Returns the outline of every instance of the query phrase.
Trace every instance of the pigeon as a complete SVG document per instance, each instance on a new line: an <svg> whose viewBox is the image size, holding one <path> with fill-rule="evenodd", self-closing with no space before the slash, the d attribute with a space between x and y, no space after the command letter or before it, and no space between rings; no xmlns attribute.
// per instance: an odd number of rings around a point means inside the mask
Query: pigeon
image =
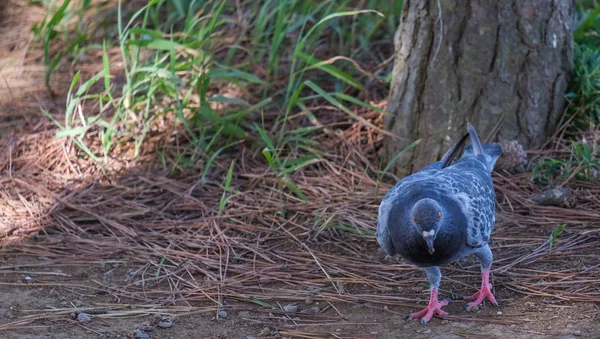
<svg viewBox="0 0 600 339"><path fill-rule="evenodd" d="M489 279L493 256L488 243L495 224L495 193L491 175L496 161L502 153L500 145L496 143L481 144L475 128L468 122L467 127L468 133L449 149L440 160L429 165L417 172L402 179L386 193L380 205L377 220L377 241L387 255L392 256L398 254L411 264L424 268L431 288L429 304L424 310L409 314L408 319L421 318L421 323L426 324L436 315L443 318L449 314L441 309L448 304L448 300L438 301L438 294L441 278L439 266L448 264L474 253L481 265L482 282L480 290L472 296L465 297L467 311L482 303L487 298L493 305L499 305L491 291ZM453 162L463 147L464 151L461 158ZM467 137L471 138L471 145L464 147Z"/></svg>

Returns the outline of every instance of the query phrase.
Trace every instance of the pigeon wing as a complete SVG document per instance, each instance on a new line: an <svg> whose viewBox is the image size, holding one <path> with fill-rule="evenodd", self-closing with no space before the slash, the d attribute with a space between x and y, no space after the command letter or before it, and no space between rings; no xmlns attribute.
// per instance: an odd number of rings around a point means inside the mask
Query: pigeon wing
<svg viewBox="0 0 600 339"><path fill-rule="evenodd" d="M394 255L396 251L391 240L388 225L389 214L393 205L405 203L415 190L422 190L427 186L437 194L447 196L458 201L462 211L467 220L467 243L473 247L480 247L487 243L495 222L495 197L490 175L487 171L481 155L477 156L464 156L455 163L451 164L454 159L462 149L467 138L475 134L477 144L478 139L474 131L468 131L471 133L465 135L448 150L441 160L433 163L413 174L401 180L387 192L379 207L377 222L377 241L388 255ZM477 150L482 150L479 146Z"/></svg>
<svg viewBox="0 0 600 339"><path fill-rule="evenodd" d="M458 202L467 221L467 244L472 247L481 247L488 243L489 239L494 227L495 221L495 194L491 177L485 164L480 157L468 156L461 159L446 171L441 171L436 176L450 192L450 196Z"/></svg>

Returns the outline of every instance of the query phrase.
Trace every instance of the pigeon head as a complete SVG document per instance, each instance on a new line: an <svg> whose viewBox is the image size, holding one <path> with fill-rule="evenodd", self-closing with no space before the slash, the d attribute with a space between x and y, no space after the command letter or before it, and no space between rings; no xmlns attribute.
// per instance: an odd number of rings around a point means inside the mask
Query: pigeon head
<svg viewBox="0 0 600 339"><path fill-rule="evenodd" d="M430 254L435 253L434 242L442 224L444 212L441 206L434 200L427 197L416 202L411 211L411 219L417 230L423 238L427 245Z"/></svg>

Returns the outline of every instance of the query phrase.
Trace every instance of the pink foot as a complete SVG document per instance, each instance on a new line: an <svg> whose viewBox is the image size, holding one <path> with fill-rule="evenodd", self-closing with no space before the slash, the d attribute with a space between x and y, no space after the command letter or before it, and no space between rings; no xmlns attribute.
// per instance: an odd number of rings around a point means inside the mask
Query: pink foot
<svg viewBox="0 0 600 339"><path fill-rule="evenodd" d="M473 301L466 304L466 309L469 310L476 306L477 306L484 302L486 297L493 305L497 306L498 304L494 296L491 292L492 285L489 282L489 276L490 270L488 269L483 272L482 277L482 283L481 288L478 292L471 296L464 297L464 300Z"/></svg>
<svg viewBox="0 0 600 339"><path fill-rule="evenodd" d="M448 313L442 310L442 307L447 305L449 301L445 300L440 302L437 297L438 293L437 289L432 288L431 292L430 299L428 306L423 310L418 312L412 313L408 315L407 319L421 318L421 323L425 325L430 321L435 314L441 317L444 317L448 315Z"/></svg>

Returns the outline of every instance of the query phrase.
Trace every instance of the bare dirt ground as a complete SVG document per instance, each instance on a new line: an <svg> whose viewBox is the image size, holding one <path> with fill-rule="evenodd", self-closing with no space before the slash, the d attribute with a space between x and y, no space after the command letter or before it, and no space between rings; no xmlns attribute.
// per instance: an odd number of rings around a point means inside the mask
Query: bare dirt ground
<svg viewBox="0 0 600 339"><path fill-rule="evenodd" d="M320 141L333 153L294 178L309 197L307 203L286 195L286 216L282 217L276 183L252 148L240 148L231 158L239 158L233 186L244 193L230 200L225 216L214 212L223 191L219 187L230 163L226 160L201 179L202 166L174 175L161 167L151 148L136 162L117 156L108 174L100 172L94 164L80 155L70 141L54 138L55 128L40 111L40 106L63 120L65 92L73 74L66 69L53 79L58 97L50 99L45 89L39 51L31 39L30 28L41 13L19 1L9 1L0 22L0 129L2 133L0 163L0 228L2 242L0 272L0 335L4 338L452 338L596 338L600 336L600 279L598 247L600 243L598 184L570 183L578 188L580 203L575 209L536 206L529 198L538 190L525 175L495 174L498 199L498 221L492 244L496 259L491 279L500 307L487 306L475 312L465 312L462 301L456 299L445 309L452 314L448 320L433 319L428 326L403 320L406 313L424 306L428 296L424 273L394 258L384 258L373 237L377 205L390 183L381 186L363 174L375 156L371 150L380 137L357 122L340 131L342 138L321 137ZM472 294L480 284L479 268L473 257L443 269L442 297ZM569 225L549 252L548 236L560 223ZM365 119L381 124L379 113L359 112ZM298 305L297 312L283 312L284 305ZM341 227L326 227L331 219Z"/></svg>
<svg viewBox="0 0 600 339"><path fill-rule="evenodd" d="M94 265L85 269L80 266L47 269L34 260L28 268L24 260L17 259L24 267L3 267L3 292L1 296L2 312L0 316L5 327L3 337L10 338L136 338L136 329L142 329L152 338L334 338L513 338L596 338L600 330L596 316L598 307L591 303L557 305L540 298L525 298L507 292L500 287L497 291L501 307L488 307L473 313L465 312L461 301L454 301L446 308L452 315L450 320L435 319L426 327L415 321L403 320L405 313L418 307L387 306L366 302L349 304L345 303L331 303L329 308L317 314L309 315L301 313L296 316L286 316L255 308L250 305L237 305L227 308L228 319L218 319L216 312L176 316L170 328L156 327L162 317L145 314L144 305L136 306L136 300L125 300L106 293L99 293L90 281L98 281L117 286L128 280L130 271L125 264ZM91 322L81 323L75 319L77 310L91 313ZM299 302L300 310L323 305L322 301L309 305ZM63 276L62 282L54 282L53 276ZM29 323L21 327L17 324L24 318ZM34 277L32 282L24 282L24 277ZM139 317L133 313L136 309L140 311ZM161 312L159 307L150 312ZM282 298L281 304L290 302ZM38 319L29 324L32 317ZM112 314L105 313L110 308Z"/></svg>

